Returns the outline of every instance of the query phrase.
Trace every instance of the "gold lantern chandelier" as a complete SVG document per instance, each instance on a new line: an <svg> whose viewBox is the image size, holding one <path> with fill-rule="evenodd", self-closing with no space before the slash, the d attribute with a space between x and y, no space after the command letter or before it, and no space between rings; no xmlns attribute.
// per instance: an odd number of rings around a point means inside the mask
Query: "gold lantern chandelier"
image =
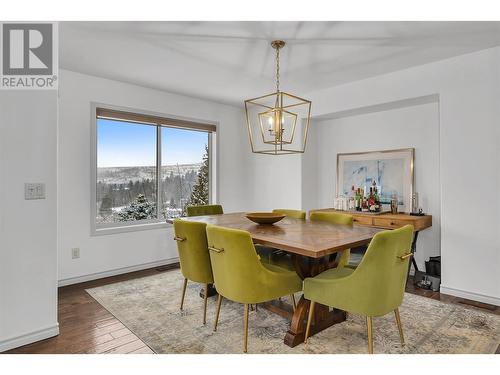
<svg viewBox="0 0 500 375"><path fill-rule="evenodd" d="M311 101L299 97L280 90L280 49L285 46L285 42L281 40L276 40L271 43L276 52L276 92L251 99L245 100L245 110L249 136L252 152L275 155L297 153L304 153L310 120Z"/></svg>

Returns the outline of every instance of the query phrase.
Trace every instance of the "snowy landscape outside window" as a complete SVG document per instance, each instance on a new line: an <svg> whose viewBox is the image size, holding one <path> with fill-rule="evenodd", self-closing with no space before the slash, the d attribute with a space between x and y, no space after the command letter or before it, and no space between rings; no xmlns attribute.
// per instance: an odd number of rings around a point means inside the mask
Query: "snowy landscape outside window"
<svg viewBox="0 0 500 375"><path fill-rule="evenodd" d="M186 206L191 205L210 204L210 146L215 126L187 122L151 116L109 110L97 108L96 123L96 160L95 225L97 229L167 221L186 215Z"/></svg>

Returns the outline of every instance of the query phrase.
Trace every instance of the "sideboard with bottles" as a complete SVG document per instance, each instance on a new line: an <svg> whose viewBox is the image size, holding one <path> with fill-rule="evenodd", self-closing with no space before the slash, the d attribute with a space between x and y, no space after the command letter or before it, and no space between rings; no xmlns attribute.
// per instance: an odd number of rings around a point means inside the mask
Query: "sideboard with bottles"
<svg viewBox="0 0 500 375"><path fill-rule="evenodd" d="M401 213L393 214L389 212L385 213L374 213L355 211L343 211L330 208L311 210L311 211L333 211L348 214L353 216L353 220L355 224L386 229L392 229L399 228L405 225L409 224L413 225L415 231L420 231L432 226L432 215L424 215L420 216Z"/></svg>
<svg viewBox="0 0 500 375"><path fill-rule="evenodd" d="M418 233L423 230L432 226L432 215L413 215L402 213L393 214L389 212L374 213L358 211L350 211L339 210L332 208L310 210L310 212L327 212L331 211L343 213L354 216L353 217L354 224L385 229L394 229L402 227L408 224L413 225L415 233L411 251L412 250L413 254L416 250L416 245L418 237ZM413 256L412 258L412 263L416 271L418 271L418 267Z"/></svg>

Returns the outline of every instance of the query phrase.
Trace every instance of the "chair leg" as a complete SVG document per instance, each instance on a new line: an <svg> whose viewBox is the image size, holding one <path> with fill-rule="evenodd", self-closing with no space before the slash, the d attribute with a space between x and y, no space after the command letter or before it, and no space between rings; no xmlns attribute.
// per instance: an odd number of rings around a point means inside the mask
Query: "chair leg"
<svg viewBox="0 0 500 375"><path fill-rule="evenodd" d="M244 304L244 349L244 353L247 353L248 331L248 326L249 308L249 304Z"/></svg>
<svg viewBox="0 0 500 375"><path fill-rule="evenodd" d="M182 294L181 301L180 310L183 310L183 306L185 295L187 283L188 280L186 279L184 279Z"/></svg>
<svg viewBox="0 0 500 375"><path fill-rule="evenodd" d="M219 316L222 299L222 295L220 294L218 294L217 305L216 309L216 313L214 325L214 332L217 331L217 328Z"/></svg>
<svg viewBox="0 0 500 375"><path fill-rule="evenodd" d="M203 321L203 325L206 325L206 316L207 310L208 292L209 284L205 284L204 301L204 310Z"/></svg>
<svg viewBox="0 0 500 375"><path fill-rule="evenodd" d="M292 294L290 295L292 300L293 306L293 310L295 313L296 307L297 307L295 298L294 294Z"/></svg>
<svg viewBox="0 0 500 375"><path fill-rule="evenodd" d="M310 329L312 318L314 313L315 303L314 301L311 301L310 304L308 318L306 329L305 338L304 342L306 345L309 337Z"/></svg>
<svg viewBox="0 0 500 375"><path fill-rule="evenodd" d="M401 343L403 347L405 344L404 336L401 321L399 310L399 308L396 308L394 311L397 324L399 332Z"/></svg>
<svg viewBox="0 0 500 375"><path fill-rule="evenodd" d="M373 354L373 332L372 321L372 317L367 316L366 318L367 324L368 342L368 350L369 354Z"/></svg>

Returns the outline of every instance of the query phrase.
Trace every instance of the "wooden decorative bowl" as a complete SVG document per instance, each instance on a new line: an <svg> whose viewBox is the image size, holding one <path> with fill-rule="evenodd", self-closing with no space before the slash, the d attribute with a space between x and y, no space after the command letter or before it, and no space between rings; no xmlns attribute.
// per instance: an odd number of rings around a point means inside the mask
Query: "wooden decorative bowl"
<svg viewBox="0 0 500 375"><path fill-rule="evenodd" d="M256 212L254 213L247 213L245 216L250 220L258 224L273 224L283 219L286 215L269 212Z"/></svg>

